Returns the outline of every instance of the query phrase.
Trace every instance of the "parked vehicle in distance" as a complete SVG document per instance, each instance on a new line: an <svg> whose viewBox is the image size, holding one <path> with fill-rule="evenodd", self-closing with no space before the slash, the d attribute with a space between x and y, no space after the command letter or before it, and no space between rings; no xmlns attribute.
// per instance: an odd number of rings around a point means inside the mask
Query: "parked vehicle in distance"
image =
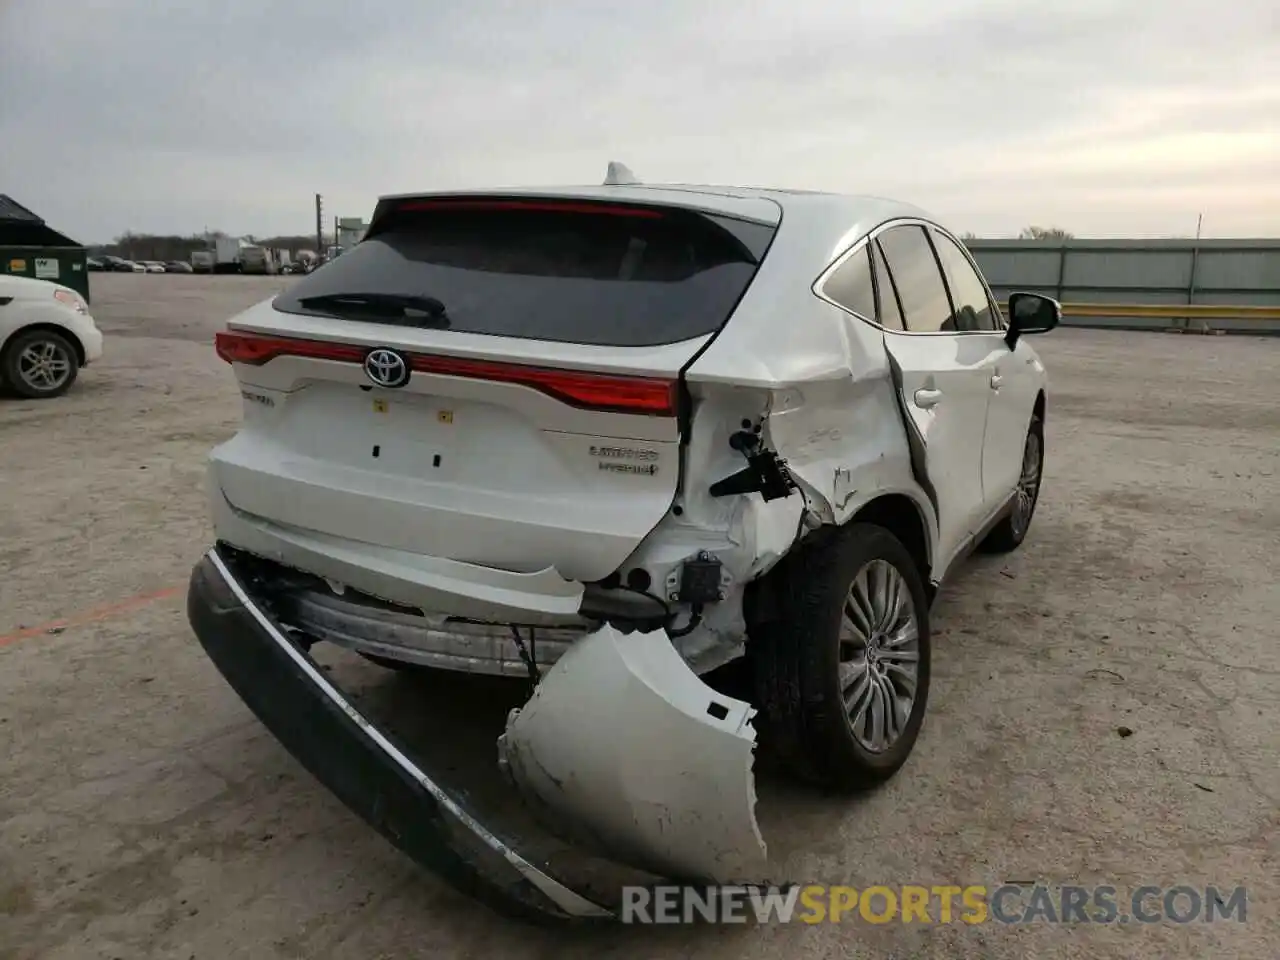
<svg viewBox="0 0 1280 960"><path fill-rule="evenodd" d="M102 260L92 257L88 257L86 260L86 269L92 272L99 272L104 270L104 264Z"/></svg>
<svg viewBox="0 0 1280 960"><path fill-rule="evenodd" d="M136 264L133 261L122 258L116 258L111 265L114 272L134 272Z"/></svg>
<svg viewBox="0 0 1280 960"><path fill-rule="evenodd" d="M0 386L24 398L45 400L65 393L75 381L81 368L102 356L102 337L82 296L70 288L47 281L0 273Z"/></svg>
<svg viewBox="0 0 1280 960"><path fill-rule="evenodd" d="M233 688L306 766L401 848L438 864L440 846L473 866L449 879L511 901L532 884L542 911L586 915L604 909L493 837L421 762L389 744L307 656L311 644L331 641L392 669L437 669L528 676L537 693L510 715L497 747L502 768L529 806L618 859L661 876L761 883L767 867L751 775L757 710L780 760L800 779L851 792L885 782L907 762L924 722L931 677L931 601L970 550L1011 551L1024 542L1040 497L1047 372L1026 337L1057 326L1061 307L1040 294L1013 293L1006 319L967 248L924 210L887 199L783 190L644 185L613 164L604 186L382 197L362 242L277 296L232 318L215 342L246 398L241 430L211 453L208 485L216 543L192 574L187 607L194 632ZM700 677L741 657L755 685L751 703L718 693ZM382 811L421 830L411 842Z"/></svg>
<svg viewBox="0 0 1280 960"><path fill-rule="evenodd" d="M130 265L129 270L134 273L147 273L147 266L142 262L138 261L130 261Z"/></svg>
<svg viewBox="0 0 1280 960"><path fill-rule="evenodd" d="M194 272L206 273L211 273L215 272L216 261L214 252L210 250L198 250L191 253L191 264Z"/></svg>
<svg viewBox="0 0 1280 960"><path fill-rule="evenodd" d="M165 273L166 269L163 263L156 261L140 261L146 273Z"/></svg>
<svg viewBox="0 0 1280 960"><path fill-rule="evenodd" d="M243 241L237 238L229 237L216 237L213 244L214 260L214 273L241 273L243 268L240 253Z"/></svg>
<svg viewBox="0 0 1280 960"><path fill-rule="evenodd" d="M277 267L273 253L270 249L256 244L244 244L239 251L240 271L247 274L275 275L277 271Z"/></svg>
<svg viewBox="0 0 1280 960"><path fill-rule="evenodd" d="M182 261L170 261L163 264L167 273L193 273L193 268L192 264Z"/></svg>

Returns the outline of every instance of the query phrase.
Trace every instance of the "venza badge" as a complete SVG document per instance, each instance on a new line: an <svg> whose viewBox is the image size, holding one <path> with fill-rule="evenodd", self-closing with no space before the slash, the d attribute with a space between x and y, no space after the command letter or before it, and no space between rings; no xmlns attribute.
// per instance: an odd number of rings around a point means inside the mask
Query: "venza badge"
<svg viewBox="0 0 1280 960"><path fill-rule="evenodd" d="M410 369L407 359L401 354L388 348L376 348L367 354L364 361L364 370L369 380L376 385L391 388L402 387L409 381Z"/></svg>

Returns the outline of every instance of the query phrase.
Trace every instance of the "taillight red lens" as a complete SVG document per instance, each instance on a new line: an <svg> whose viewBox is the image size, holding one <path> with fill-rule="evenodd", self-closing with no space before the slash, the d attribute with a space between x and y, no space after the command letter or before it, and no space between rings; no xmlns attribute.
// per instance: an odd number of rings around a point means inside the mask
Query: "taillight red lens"
<svg viewBox="0 0 1280 960"><path fill-rule="evenodd" d="M624 376L592 373L501 362L455 358L406 352L412 371L434 375L459 377L514 384L537 390L571 406L599 411L669 417L676 416L678 399L677 381L660 378ZM361 364L370 348L353 345L223 330L215 335L215 351L226 362L260 366L278 357L289 356Z"/></svg>
<svg viewBox="0 0 1280 960"><path fill-rule="evenodd" d="M274 337L249 333L222 331L215 334L215 349L219 357L229 363L242 363L247 365L260 366L279 356L294 356L342 362L361 363L368 348L344 344L293 338Z"/></svg>
<svg viewBox="0 0 1280 960"><path fill-rule="evenodd" d="M676 382L665 379L598 374L513 364L425 355L411 355L412 370L433 374L509 383L530 387L571 405L595 410L647 414L657 416L674 416L677 409Z"/></svg>

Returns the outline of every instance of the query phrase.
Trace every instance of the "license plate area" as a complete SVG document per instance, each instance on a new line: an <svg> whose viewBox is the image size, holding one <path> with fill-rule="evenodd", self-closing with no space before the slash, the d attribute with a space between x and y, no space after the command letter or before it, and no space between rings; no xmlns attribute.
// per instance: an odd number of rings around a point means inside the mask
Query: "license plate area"
<svg viewBox="0 0 1280 960"><path fill-rule="evenodd" d="M368 465L391 473L414 476L422 479L447 481L454 477L458 468L457 460L459 417L455 402L445 398L387 391L362 391L360 400L365 410L364 458Z"/></svg>

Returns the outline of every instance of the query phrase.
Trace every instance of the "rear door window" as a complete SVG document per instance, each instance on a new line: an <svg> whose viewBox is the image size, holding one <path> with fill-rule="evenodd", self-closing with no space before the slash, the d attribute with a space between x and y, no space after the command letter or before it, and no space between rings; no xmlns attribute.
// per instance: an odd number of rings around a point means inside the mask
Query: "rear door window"
<svg viewBox="0 0 1280 960"><path fill-rule="evenodd" d="M953 328L959 332L992 331L998 329L997 314L990 300L985 285L965 254L953 240L934 229L931 236L944 270L954 307Z"/></svg>
<svg viewBox="0 0 1280 960"><path fill-rule="evenodd" d="M489 200L409 200L401 209L377 215L367 237L348 252L303 279L275 300L275 308L286 312L453 330L461 332L590 345L637 347L673 343L715 333L724 324L751 281L776 228L771 226L671 208L623 207L609 202Z"/></svg>
<svg viewBox="0 0 1280 960"><path fill-rule="evenodd" d="M900 331L904 330L902 310L892 276L887 266L884 255L877 241L873 240L868 245L872 252L873 273L876 290L878 315L881 326L889 330Z"/></svg>
<svg viewBox="0 0 1280 960"><path fill-rule="evenodd" d="M938 263L924 229L916 224L889 228L878 237L903 310L906 330L917 333L950 332L951 305Z"/></svg>

